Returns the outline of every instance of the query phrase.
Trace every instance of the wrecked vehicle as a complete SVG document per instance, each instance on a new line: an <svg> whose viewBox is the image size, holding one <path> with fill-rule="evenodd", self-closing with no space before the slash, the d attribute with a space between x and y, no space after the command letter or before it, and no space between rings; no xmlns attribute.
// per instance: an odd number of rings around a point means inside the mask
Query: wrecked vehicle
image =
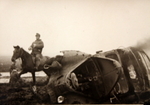
<svg viewBox="0 0 150 105"><path fill-rule="evenodd" d="M47 90L50 97L51 104L52 103L75 104L79 104L80 103L84 104L95 103L102 103L108 99L110 94L118 82L120 74L121 68L120 62L119 64L118 61L108 58L101 57L97 57L77 51L71 50L67 50L69 51L63 51L63 57L60 63L63 67L61 69L54 72L51 76L48 84L47 85Z"/></svg>
<svg viewBox="0 0 150 105"><path fill-rule="evenodd" d="M130 47L121 49L116 49L109 51L103 52L103 55L108 58L111 58L115 60L119 61L122 67L120 75L120 80L119 78L118 82L115 87L113 93L114 91L115 98L113 98L112 103L114 102L117 103L128 103L137 102L145 99L150 97L148 97L150 94L150 60L147 54L141 49L140 49L133 47Z"/></svg>

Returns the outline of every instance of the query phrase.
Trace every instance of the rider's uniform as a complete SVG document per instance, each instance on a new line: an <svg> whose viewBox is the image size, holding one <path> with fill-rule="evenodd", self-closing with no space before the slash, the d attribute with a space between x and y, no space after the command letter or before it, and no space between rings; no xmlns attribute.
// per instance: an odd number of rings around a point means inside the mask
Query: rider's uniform
<svg viewBox="0 0 150 105"><path fill-rule="evenodd" d="M34 58L35 56L35 63L36 67L38 67L40 63L40 59L42 55L41 55L43 47L44 47L44 44L42 40L40 39L38 39L34 41L30 47L32 48L32 50L31 54Z"/></svg>

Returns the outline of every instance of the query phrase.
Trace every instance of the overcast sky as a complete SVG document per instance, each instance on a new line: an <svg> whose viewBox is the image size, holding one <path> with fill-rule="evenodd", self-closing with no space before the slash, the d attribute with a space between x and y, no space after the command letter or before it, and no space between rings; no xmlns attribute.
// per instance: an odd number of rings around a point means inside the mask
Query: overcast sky
<svg viewBox="0 0 150 105"><path fill-rule="evenodd" d="M28 48L35 39L35 34L40 33L45 46L43 50L43 55L53 56L59 54L60 51L65 50L77 50L92 54L99 50L105 51L121 47L127 47L135 44L140 40L150 37L150 0L0 0L0 55L12 55L14 45L18 45L22 47L29 52Z"/></svg>

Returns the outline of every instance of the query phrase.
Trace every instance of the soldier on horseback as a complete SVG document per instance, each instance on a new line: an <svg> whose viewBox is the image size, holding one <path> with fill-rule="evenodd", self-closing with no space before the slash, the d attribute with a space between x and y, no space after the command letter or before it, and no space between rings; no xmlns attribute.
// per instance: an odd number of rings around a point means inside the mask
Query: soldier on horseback
<svg viewBox="0 0 150 105"><path fill-rule="evenodd" d="M35 37L36 35L36 39L31 45L28 49L29 51L32 50L31 55L33 56L33 60L35 64L35 69L38 70L38 66L40 65L40 60L42 56L41 52L42 53L43 46L44 48L44 43L43 42L40 38L40 34L38 33L36 33Z"/></svg>

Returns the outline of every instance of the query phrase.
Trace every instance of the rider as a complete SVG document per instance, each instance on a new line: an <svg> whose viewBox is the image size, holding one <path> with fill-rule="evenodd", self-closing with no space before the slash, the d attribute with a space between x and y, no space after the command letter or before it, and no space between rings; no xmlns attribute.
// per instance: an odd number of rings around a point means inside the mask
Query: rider
<svg viewBox="0 0 150 105"><path fill-rule="evenodd" d="M40 34L38 33L36 33L35 37L36 35L36 39L31 45L28 49L29 51L32 50L31 54L33 57L35 64L35 69L38 69L38 67L40 64L40 59L42 56L41 52L42 53L43 46L44 48L44 43L43 42L40 38Z"/></svg>

